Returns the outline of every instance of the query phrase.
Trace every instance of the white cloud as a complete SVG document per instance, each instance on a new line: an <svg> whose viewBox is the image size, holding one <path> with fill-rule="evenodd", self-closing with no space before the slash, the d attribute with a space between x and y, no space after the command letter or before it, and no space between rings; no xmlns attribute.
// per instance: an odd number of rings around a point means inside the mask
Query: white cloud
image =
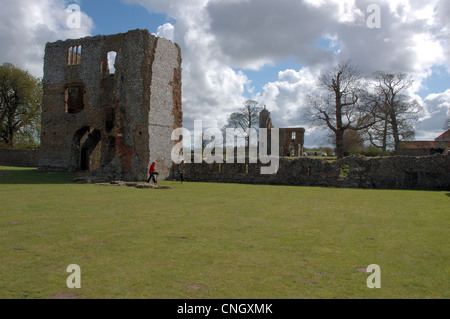
<svg viewBox="0 0 450 319"><path fill-rule="evenodd" d="M85 14L81 12L80 28L69 28L67 25L67 19L71 13L66 11L67 7L63 1L53 0L44 0L40 1L28 0L7 0L2 2L2 9L0 12L0 41L2 44L0 47L0 63L10 62L22 68L26 69L35 76L42 77L43 73L43 60L45 45L46 43L62 39L73 38L77 38L89 35L93 27L93 20Z"/></svg>
<svg viewBox="0 0 450 319"><path fill-rule="evenodd" d="M315 63L331 59L333 54L326 50L319 50L314 46L314 42L320 39L325 31L324 27L335 17L338 6L330 2L319 8L300 1L247 0L231 2L227 1L211 1L206 8L211 20L210 31L215 37L221 52L229 58L229 63L236 67L257 70L265 64L281 62L293 56L300 62L307 63Z"/></svg>
<svg viewBox="0 0 450 319"><path fill-rule="evenodd" d="M450 89L442 93L430 94L424 101L424 105L427 112L426 116L422 119L418 126L418 133L416 136L416 140L433 140L440 135L443 131L444 124L447 118L450 118Z"/></svg>
<svg viewBox="0 0 450 319"><path fill-rule="evenodd" d="M306 98L307 94L314 90L316 86L317 78L319 74L318 70L312 70L306 66L298 71L292 70L280 71L277 81L268 83L264 86L263 90L255 96L255 100L261 104L266 105L271 114L273 120L273 124L277 127L290 127L307 126L307 123L303 120L304 109L306 106Z"/></svg>
<svg viewBox="0 0 450 319"><path fill-rule="evenodd" d="M157 28L156 36L168 39L172 41L174 41L174 27L171 23L167 23Z"/></svg>

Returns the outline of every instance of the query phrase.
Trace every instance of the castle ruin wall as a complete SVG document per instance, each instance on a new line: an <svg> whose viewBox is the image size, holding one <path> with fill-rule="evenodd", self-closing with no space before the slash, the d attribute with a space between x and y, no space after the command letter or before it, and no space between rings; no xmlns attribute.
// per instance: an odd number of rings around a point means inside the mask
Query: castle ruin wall
<svg viewBox="0 0 450 319"><path fill-rule="evenodd" d="M171 177L177 181L181 170L185 171L184 177L186 181L201 182L258 184L304 186L380 189L444 190L450 190L450 155L436 155L424 157L410 157L400 156L381 158L368 158L361 156L351 156L331 162L324 159L316 159L305 157L295 158L283 157L279 159L279 168L277 174L267 175L261 174L261 166L267 166L260 163L251 164L226 163L222 164L190 163L180 164L173 167Z"/></svg>
<svg viewBox="0 0 450 319"><path fill-rule="evenodd" d="M145 30L134 30L123 34L90 37L47 44L44 62L44 97L43 102L40 170L57 171L85 171L92 175L109 179L136 180L145 180L152 160L157 163L161 178L165 178L169 175L171 166L170 152L175 142L171 141L169 132L182 125L181 92L181 54L179 46L168 40L156 37ZM115 61L113 66L110 57L115 56Z"/></svg>

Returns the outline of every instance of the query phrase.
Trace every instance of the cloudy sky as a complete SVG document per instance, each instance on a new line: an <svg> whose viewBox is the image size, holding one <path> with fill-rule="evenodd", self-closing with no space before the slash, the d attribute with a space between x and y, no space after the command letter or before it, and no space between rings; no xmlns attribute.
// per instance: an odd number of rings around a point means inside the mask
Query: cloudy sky
<svg viewBox="0 0 450 319"><path fill-rule="evenodd" d="M81 0L75 1L53 0L0 0L2 9L0 13L0 63L10 62L42 78L44 47L47 42L100 34L112 34L140 28L170 39L181 45L183 60L183 96L184 126L191 129L195 120L203 120L204 127L223 127L228 115L242 106L245 100L254 99L271 112L275 127L303 127L307 129L306 146L322 145L325 131L309 126L303 119L306 94L315 88L317 78L321 71L338 62L349 60L358 67L363 74L369 75L376 71L407 72L416 80L411 91L425 110L417 130L416 140L433 139L442 133L443 123L450 113L450 0L443 0ZM67 23L69 4L78 4L82 12L80 25L75 28ZM373 5L380 9L380 27L370 28L374 16Z"/></svg>

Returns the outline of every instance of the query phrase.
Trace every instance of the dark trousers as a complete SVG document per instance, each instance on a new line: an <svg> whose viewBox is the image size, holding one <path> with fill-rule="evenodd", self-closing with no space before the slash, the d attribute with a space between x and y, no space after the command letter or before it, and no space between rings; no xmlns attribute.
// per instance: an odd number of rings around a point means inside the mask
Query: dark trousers
<svg viewBox="0 0 450 319"><path fill-rule="evenodd" d="M154 173L150 174L149 179L148 177L147 183L149 183L151 179L152 179L154 183L157 183L156 179L154 174L152 174Z"/></svg>

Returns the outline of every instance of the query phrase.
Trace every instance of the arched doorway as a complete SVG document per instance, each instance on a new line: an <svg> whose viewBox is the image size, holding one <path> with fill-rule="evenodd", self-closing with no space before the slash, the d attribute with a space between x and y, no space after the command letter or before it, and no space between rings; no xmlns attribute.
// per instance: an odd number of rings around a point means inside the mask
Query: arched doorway
<svg viewBox="0 0 450 319"><path fill-rule="evenodd" d="M100 167L101 163L101 133L100 131L90 127L84 127L77 131L74 136L74 141L76 148L76 152L77 170L84 171L91 171L96 169Z"/></svg>

